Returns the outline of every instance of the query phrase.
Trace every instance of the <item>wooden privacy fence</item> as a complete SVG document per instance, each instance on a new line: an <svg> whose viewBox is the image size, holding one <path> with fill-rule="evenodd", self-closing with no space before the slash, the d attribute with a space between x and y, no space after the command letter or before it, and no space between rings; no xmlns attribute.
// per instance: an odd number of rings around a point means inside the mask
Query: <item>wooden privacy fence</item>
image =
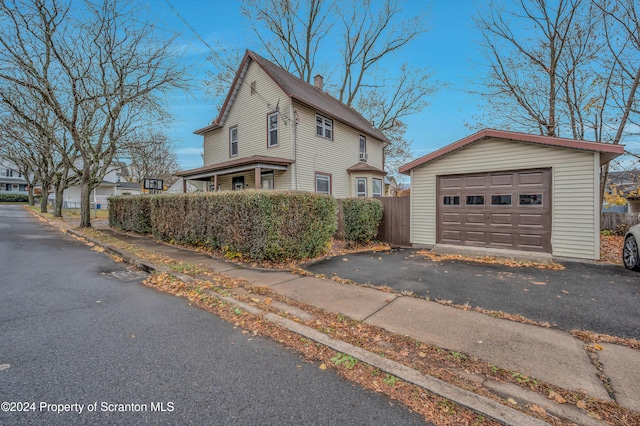
<svg viewBox="0 0 640 426"><path fill-rule="evenodd" d="M394 245L406 246L410 245L410 196L404 196L402 197L382 197L378 199L382 202L384 208L382 221L378 229L378 234L377 239L388 243Z"/></svg>
<svg viewBox="0 0 640 426"><path fill-rule="evenodd" d="M394 245L405 246L410 245L410 196L404 196L402 197L381 197L377 199L383 203L383 215L381 223L378 228L378 234L375 239ZM336 234L336 238L343 238L343 213L341 200L338 198L338 228Z"/></svg>
<svg viewBox="0 0 640 426"><path fill-rule="evenodd" d="M638 218L638 213L622 213L602 212L601 215L601 230L605 230L616 231L618 227L625 226L629 227L639 223Z"/></svg>

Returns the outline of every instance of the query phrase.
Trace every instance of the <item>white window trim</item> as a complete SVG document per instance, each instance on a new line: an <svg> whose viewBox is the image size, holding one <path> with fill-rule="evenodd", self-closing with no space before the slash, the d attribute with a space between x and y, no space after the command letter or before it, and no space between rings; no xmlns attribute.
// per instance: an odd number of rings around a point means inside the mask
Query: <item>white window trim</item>
<svg viewBox="0 0 640 426"><path fill-rule="evenodd" d="M322 137L329 140L333 140L333 120L316 113L316 136ZM322 130L322 134L318 134L318 130L320 127ZM325 136L328 129L331 136ZM319 120L323 121L321 127L318 122Z"/></svg>
<svg viewBox="0 0 640 426"><path fill-rule="evenodd" d="M372 178L372 196L375 197L382 197L383 189L383 180L381 179L376 178ZM380 191L380 193L376 194L375 191L375 182L379 182L380 186L379 185Z"/></svg>
<svg viewBox="0 0 640 426"><path fill-rule="evenodd" d="M268 137L267 146L271 148L272 147L277 147L279 144L279 134L278 136L279 131L278 114L276 111L275 113L269 114L267 117L267 123ZM272 130L276 130L275 131L275 140L276 140L275 144L272 144L271 134ZM271 127L271 120L275 115L275 128L273 129Z"/></svg>
<svg viewBox="0 0 640 426"><path fill-rule="evenodd" d="M367 147L366 149L367 144L366 142L366 138L364 135L360 135L359 138L359 152L362 154L366 154L367 152ZM363 141L364 143L364 144L362 143Z"/></svg>
<svg viewBox="0 0 640 426"><path fill-rule="evenodd" d="M232 126L234 127L229 128L229 156L232 157L238 156L239 152L238 141L238 127L236 126ZM235 155L233 152L233 146L235 143ZM233 139L234 129L235 131L235 140Z"/></svg>
<svg viewBox="0 0 640 426"><path fill-rule="evenodd" d="M320 173L316 173L315 176L315 192L318 193L326 194L331 195L331 176L327 174ZM320 177L320 180L326 180L328 184L328 192L320 191L318 189L318 181Z"/></svg>
<svg viewBox="0 0 640 426"><path fill-rule="evenodd" d="M357 179L356 177L356 197L367 197L367 178L362 177L358 177ZM360 192L359 193L358 187L359 189L359 182L363 182L362 181L364 182L364 193Z"/></svg>

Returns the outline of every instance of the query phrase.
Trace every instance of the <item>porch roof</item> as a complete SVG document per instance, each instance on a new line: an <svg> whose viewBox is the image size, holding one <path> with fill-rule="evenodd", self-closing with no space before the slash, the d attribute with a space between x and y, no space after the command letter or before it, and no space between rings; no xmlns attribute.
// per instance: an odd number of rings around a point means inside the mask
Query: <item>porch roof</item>
<svg viewBox="0 0 640 426"><path fill-rule="evenodd" d="M295 160L285 158L277 157L255 155L249 157L239 158L198 168L178 172L176 175L185 179L194 180L209 178L218 175L223 175L250 170L257 168L273 170L287 170L289 165L295 162Z"/></svg>

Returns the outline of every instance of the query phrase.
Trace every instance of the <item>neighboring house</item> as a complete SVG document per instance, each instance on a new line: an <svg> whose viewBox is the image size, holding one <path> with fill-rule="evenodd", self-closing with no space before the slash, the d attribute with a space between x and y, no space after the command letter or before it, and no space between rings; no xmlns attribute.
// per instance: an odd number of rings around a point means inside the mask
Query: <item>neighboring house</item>
<svg viewBox="0 0 640 426"><path fill-rule="evenodd" d="M183 193L204 192L204 182L200 181L188 181L184 182L184 178L180 178L174 183L173 183L167 191L169 193ZM186 184L186 191L184 191L185 184Z"/></svg>
<svg viewBox="0 0 640 426"><path fill-rule="evenodd" d="M128 182L125 178L126 174L126 165L121 163L115 162L113 167L105 176L100 184L92 191L91 200L91 207L108 208L108 197L123 195L138 195L142 193L140 184L133 182ZM79 208L81 201L81 188L78 184L65 189L63 196L63 208Z"/></svg>
<svg viewBox="0 0 640 426"><path fill-rule="evenodd" d="M23 175L18 171L16 165L10 161L0 158L0 193L5 193L28 194L28 187L27 182Z"/></svg>
<svg viewBox="0 0 640 426"><path fill-rule="evenodd" d="M601 206L599 198L600 166L624 152L624 146L491 130L484 130L402 166L399 172L411 175L411 244L416 245L456 245L525 251L545 252L557 256L598 260L600 247L599 239Z"/></svg>
<svg viewBox="0 0 640 426"><path fill-rule="evenodd" d="M183 177L183 192L187 191L187 181L204 181L206 191L254 188L284 190L299 190L330 194L338 198L362 196L367 197L383 195L384 162L383 147L389 140L353 109L343 104L323 91L322 76L315 76L314 86L309 84L251 51L247 51L239 68L219 115L211 125L194 132L204 137L204 167L180 172L176 175Z"/></svg>

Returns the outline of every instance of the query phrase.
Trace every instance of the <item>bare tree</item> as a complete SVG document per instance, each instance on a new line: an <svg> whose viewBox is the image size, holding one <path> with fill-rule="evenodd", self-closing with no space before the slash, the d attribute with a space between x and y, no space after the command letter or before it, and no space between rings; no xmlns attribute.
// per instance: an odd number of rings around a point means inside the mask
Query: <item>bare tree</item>
<svg viewBox="0 0 640 426"><path fill-rule="evenodd" d="M156 132L146 132L143 134L128 138L121 152L120 157L121 161L126 164L129 176L132 180L138 183L142 183L145 177L159 177L170 176L180 169L174 149L173 145L166 135Z"/></svg>
<svg viewBox="0 0 640 426"><path fill-rule="evenodd" d="M76 8L59 0L20 0L9 3L4 1L0 6L0 14L3 24L0 34L0 61L7 65L0 68L0 95L5 96L8 84L14 85L38 98L44 108L50 110L57 121L68 135L79 155L79 161L66 161L79 179L81 190L81 228L90 226L90 194L106 174L123 138L162 113L161 104L156 94L184 84L183 71L173 61L172 40L162 40L155 37L152 26L139 19L132 21L127 16L142 16L142 11L132 2L124 0L104 0L98 4L86 0ZM10 105L15 110L20 106Z"/></svg>
<svg viewBox="0 0 640 426"><path fill-rule="evenodd" d="M581 63L569 64L563 60L571 52L569 41L577 36L575 23L579 18L578 11L589 0L520 0L507 8L499 1L492 1L483 7L486 12L478 12L474 20L481 36L481 47L484 52L488 69L484 82L488 91L484 94L490 106L491 114L496 110L505 112L498 115L498 119L507 122L519 129L532 130L546 136L558 136L558 113L561 91L570 76L565 73L576 72ZM563 68L564 62L570 69ZM574 59L582 59L582 54Z"/></svg>
<svg viewBox="0 0 640 426"><path fill-rule="evenodd" d="M635 0L594 0L595 4L602 13L607 45L610 55L609 70L609 81L612 86L611 95L607 99L606 107L618 112L615 117L605 124L612 130L612 136L608 141L614 144L619 144L628 130L629 123L637 126L640 116L640 107L638 107L638 90L640 83L640 24L640 17ZM601 172L601 199L604 199L609 168L609 164L605 164ZM638 153L631 154L638 158Z"/></svg>
<svg viewBox="0 0 640 426"><path fill-rule="evenodd" d="M426 13L402 20L402 0L336 2L329 0L244 0L243 13L248 19L249 26L257 35L265 50L275 63L309 83L313 75L323 70L338 77L335 83L325 80L330 93L335 91L335 97L347 105L354 107L375 126L387 134L392 143L385 147L385 156L388 165L405 162L411 157L410 142L404 136L403 118L423 110L427 104L427 97L436 90L428 70L414 67L407 63L392 73L385 72L383 65L394 54L426 32ZM218 68L228 69L225 61L217 57ZM223 77L215 81L229 84ZM320 57L327 58L324 63L318 64ZM335 59L339 51L340 59Z"/></svg>
<svg viewBox="0 0 640 426"><path fill-rule="evenodd" d="M244 0L242 7L242 13L250 20L252 29L265 48L271 55L273 61L281 67L291 71L307 82L310 82L315 66L316 57L321 42L327 35L333 24L328 18L334 7L330 1L324 0ZM262 25L269 31L263 31Z"/></svg>

